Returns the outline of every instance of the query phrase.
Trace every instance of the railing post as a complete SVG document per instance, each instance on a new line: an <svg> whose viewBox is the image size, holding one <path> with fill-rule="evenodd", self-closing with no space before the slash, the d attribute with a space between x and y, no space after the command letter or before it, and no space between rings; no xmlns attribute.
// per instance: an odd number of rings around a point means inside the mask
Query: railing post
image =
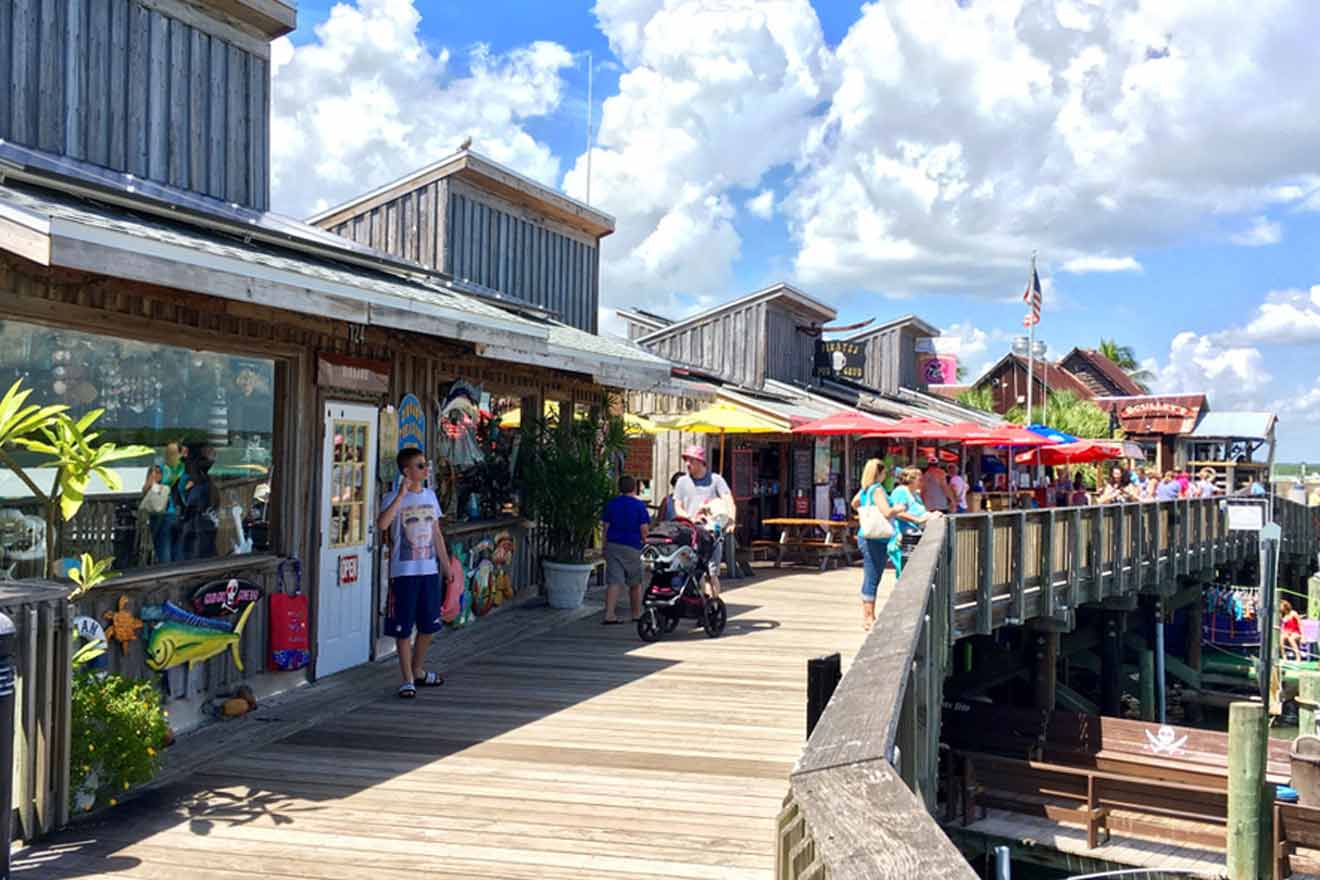
<svg viewBox="0 0 1320 880"><path fill-rule="evenodd" d="M1133 562L1134 588L1140 592L1146 585L1145 565L1147 556L1146 539L1146 520L1147 504L1138 504L1134 517Z"/></svg>
<svg viewBox="0 0 1320 880"><path fill-rule="evenodd" d="M811 736L821 715L828 704L841 677L841 654L834 654L807 659L807 683L808 687L806 713L806 727L807 739Z"/></svg>
<svg viewBox="0 0 1320 880"><path fill-rule="evenodd" d="M1071 508L1069 520L1070 558L1067 570L1067 600L1069 608L1074 609L1079 606L1079 588L1081 567L1083 562L1082 555L1082 508Z"/></svg>
<svg viewBox="0 0 1320 880"><path fill-rule="evenodd" d="M1092 586L1089 599L1094 602L1102 599L1105 595L1104 582L1104 566L1103 525L1104 507L1096 507L1088 509L1092 516L1090 527L1090 536Z"/></svg>
<svg viewBox="0 0 1320 880"><path fill-rule="evenodd" d="M1010 577L1010 591L1011 623L1020 624L1026 619L1025 602L1026 583L1025 570L1026 511L1011 514L1014 532L1012 543L1012 569Z"/></svg>
<svg viewBox="0 0 1320 880"><path fill-rule="evenodd" d="M1120 505L1114 507L1113 518L1114 522L1112 535L1114 591L1117 595L1125 595L1128 591L1128 577L1126 569L1127 557L1127 543L1125 539L1126 525L1126 505Z"/></svg>
<svg viewBox="0 0 1320 880"><path fill-rule="evenodd" d="M1054 555L1055 512L1052 508L1047 510L1043 518L1041 533L1042 548L1041 557L1041 595L1040 612L1042 617L1053 617L1055 612L1054 575L1055 562Z"/></svg>
<svg viewBox="0 0 1320 880"><path fill-rule="evenodd" d="M995 535L994 534L994 514L984 513L980 522L977 597L977 612L976 633L987 636L993 632L993 604Z"/></svg>

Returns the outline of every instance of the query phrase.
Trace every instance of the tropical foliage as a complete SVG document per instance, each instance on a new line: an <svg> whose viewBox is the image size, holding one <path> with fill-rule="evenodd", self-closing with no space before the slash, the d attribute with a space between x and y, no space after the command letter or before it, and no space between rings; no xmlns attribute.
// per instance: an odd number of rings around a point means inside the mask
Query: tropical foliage
<svg viewBox="0 0 1320 880"><path fill-rule="evenodd" d="M75 420L62 405L40 406L26 402L33 391L21 387L21 382L15 382L0 400L0 463L14 472L46 509L47 535L56 535L59 519L70 520L81 507L92 478L98 476L111 492L122 489L122 482L111 463L153 454L150 447L132 445L121 448L112 443L96 443L100 435L90 429L103 413L101 409L93 410ZM7 451L15 446L50 457L38 467L52 467L57 470L51 492L43 491ZM47 568L52 574L56 550L56 541L47 540Z"/></svg>
<svg viewBox="0 0 1320 880"><path fill-rule="evenodd" d="M1091 401L1080 399L1071 391L1049 392L1047 405L1034 407L1028 420L1024 407L1017 406L1006 415L1008 421L1018 424L1046 424L1056 429L1080 438L1105 439L1113 437L1109 414Z"/></svg>
<svg viewBox="0 0 1320 880"><path fill-rule="evenodd" d="M110 557L99 560L94 559L91 554L83 553L80 558L80 564L78 568L69 571L68 576L78 586L68 597L71 602L76 600L101 583L119 574L109 570L114 558Z"/></svg>
<svg viewBox="0 0 1320 880"><path fill-rule="evenodd" d="M1149 391L1148 384L1155 376L1148 370L1142 368L1137 360L1134 348L1126 345L1120 346L1116 340L1101 338L1098 352L1119 367L1145 391Z"/></svg>
<svg viewBox="0 0 1320 880"><path fill-rule="evenodd" d="M557 414L534 420L524 415L518 465L527 510L539 523L546 537L550 561L566 563L583 563L587 549L593 545L604 507L616 491L613 462L624 449L626 438L623 419L611 417L604 419L578 418L561 421Z"/></svg>
<svg viewBox="0 0 1320 880"><path fill-rule="evenodd" d="M987 385L965 390L957 395L956 400L959 404L969 408L985 412L994 412L994 402L992 389Z"/></svg>
<svg viewBox="0 0 1320 880"><path fill-rule="evenodd" d="M100 674L83 666L75 672L72 699L70 765L71 777L70 794L72 808L82 801L88 811L97 805L114 805L123 792L134 786L149 782L159 770L161 750L165 744L167 724L161 705L160 694L153 682L133 680L114 674ZM76 661L83 663L97 656L97 650L80 651ZM104 642L91 642L100 646L104 651Z"/></svg>

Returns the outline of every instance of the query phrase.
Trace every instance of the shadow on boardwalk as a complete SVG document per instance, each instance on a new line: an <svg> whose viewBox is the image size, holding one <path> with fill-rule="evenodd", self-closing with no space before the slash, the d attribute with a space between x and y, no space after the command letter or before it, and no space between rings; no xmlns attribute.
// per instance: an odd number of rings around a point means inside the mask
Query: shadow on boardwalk
<svg viewBox="0 0 1320 880"><path fill-rule="evenodd" d="M642 644L631 626L600 627L598 614L505 644L451 666L449 683L410 702L394 699L387 669L374 699L345 699L316 722L261 745L235 748L192 774L15 856L15 876L158 878L304 877L308 878L515 877L519 878L764 877L773 861L770 832L803 736L806 658L837 649L850 655L860 643L855 569L826 574L762 571L759 578L726 587L730 624L718 640L686 625L654 645ZM477 626L517 626L517 617L547 611L512 611Z"/></svg>

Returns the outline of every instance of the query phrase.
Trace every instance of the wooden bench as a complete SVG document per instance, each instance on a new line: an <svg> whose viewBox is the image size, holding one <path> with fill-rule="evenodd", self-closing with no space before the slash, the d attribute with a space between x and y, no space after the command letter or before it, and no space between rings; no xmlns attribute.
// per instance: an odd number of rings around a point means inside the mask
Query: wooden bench
<svg viewBox="0 0 1320 880"><path fill-rule="evenodd" d="M1131 777L1079 767L972 752L952 752L951 763L962 765L957 786L964 825L990 807L1079 824L1086 830L1088 848L1096 847L1102 832L1106 837L1114 831L1132 834L1151 834L1150 818L1179 819L1182 826L1161 825L1158 832L1161 839L1201 846L1223 847L1226 842L1227 792L1221 788Z"/></svg>
<svg viewBox="0 0 1320 880"><path fill-rule="evenodd" d="M1283 880L1295 872L1320 875L1320 808L1276 802L1274 806L1274 817L1273 874L1274 880ZM1299 848L1305 848L1308 852L1298 853Z"/></svg>

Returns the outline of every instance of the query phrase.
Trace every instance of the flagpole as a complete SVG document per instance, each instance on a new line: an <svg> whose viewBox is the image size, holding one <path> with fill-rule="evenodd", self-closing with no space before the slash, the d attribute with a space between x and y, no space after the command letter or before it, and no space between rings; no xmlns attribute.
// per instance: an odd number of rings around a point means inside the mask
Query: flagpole
<svg viewBox="0 0 1320 880"><path fill-rule="evenodd" d="M1028 376L1027 399L1026 425L1030 425L1032 420L1033 393L1034 379L1034 352L1035 330L1036 321L1032 320L1029 326L1028 359ZM1036 253L1033 249L1031 264L1031 273L1028 283L1029 289L1034 285L1036 277Z"/></svg>

